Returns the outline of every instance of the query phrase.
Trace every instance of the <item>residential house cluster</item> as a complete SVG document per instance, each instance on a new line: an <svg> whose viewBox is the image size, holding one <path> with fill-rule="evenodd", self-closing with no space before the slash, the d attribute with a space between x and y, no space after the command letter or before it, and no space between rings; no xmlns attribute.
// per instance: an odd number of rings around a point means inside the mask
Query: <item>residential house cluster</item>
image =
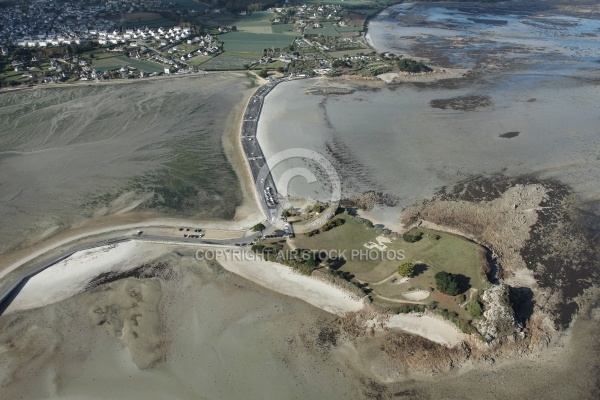
<svg viewBox="0 0 600 400"><path fill-rule="evenodd" d="M297 5L282 7L278 7L270 9L277 15L272 21L275 24L283 23L288 24L295 24L296 28L301 31L307 28L318 28L322 27L324 22L334 22L341 26L347 25L348 21L342 15L342 7L339 5L305 5Z"/></svg>
<svg viewBox="0 0 600 400"><path fill-rule="evenodd" d="M93 0L64 1L56 0L29 0L5 4L2 8L0 14L0 44L5 45L36 47L54 46L64 44L69 44L90 38L93 32L108 31L118 26L121 22L121 16L125 13L152 8L163 8L162 2L158 0L105 0L101 1Z"/></svg>

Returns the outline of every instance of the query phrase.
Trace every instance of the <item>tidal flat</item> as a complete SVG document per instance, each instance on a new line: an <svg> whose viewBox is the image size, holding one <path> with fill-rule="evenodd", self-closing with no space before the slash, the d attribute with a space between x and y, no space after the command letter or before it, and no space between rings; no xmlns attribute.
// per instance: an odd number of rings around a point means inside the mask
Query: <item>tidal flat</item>
<svg viewBox="0 0 600 400"><path fill-rule="evenodd" d="M109 85L79 85L72 87L27 90L0 94L0 212L3 222L0 232L0 253L36 242L91 218L134 211L145 211L162 215L231 219L241 201L241 190L236 174L228 160L222 145L232 110L249 86L246 76L229 74Z"/></svg>

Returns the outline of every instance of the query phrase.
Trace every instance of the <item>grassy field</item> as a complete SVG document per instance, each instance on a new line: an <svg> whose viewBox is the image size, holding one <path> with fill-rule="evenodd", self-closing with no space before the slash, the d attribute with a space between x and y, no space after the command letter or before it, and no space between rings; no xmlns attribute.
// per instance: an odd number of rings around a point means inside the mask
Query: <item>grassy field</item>
<svg viewBox="0 0 600 400"><path fill-rule="evenodd" d="M154 72L163 72L165 66L154 62L143 60L134 59L123 55L113 55L112 57L102 56L92 59L93 68L99 71L107 71L117 69L126 66L132 67L142 71L151 73Z"/></svg>
<svg viewBox="0 0 600 400"><path fill-rule="evenodd" d="M225 52L201 64L201 68L205 70L240 70L244 69L246 64L249 64L254 61L258 61L261 57L261 53L255 53Z"/></svg>
<svg viewBox="0 0 600 400"><path fill-rule="evenodd" d="M223 35L219 35L219 40L223 42L225 51L248 52L261 52L265 49L270 48L281 48L288 47L294 39L294 37L290 35L278 34L258 34L242 32L232 32Z"/></svg>
<svg viewBox="0 0 600 400"><path fill-rule="evenodd" d="M313 35L334 36L341 36L341 34L332 26L326 26L322 28L313 28L305 29L305 32L304 30L305 35Z"/></svg>
<svg viewBox="0 0 600 400"><path fill-rule="evenodd" d="M210 56L198 55L189 60L188 63L193 66L198 66L204 63L212 58L212 56Z"/></svg>
<svg viewBox="0 0 600 400"><path fill-rule="evenodd" d="M272 32L275 33L279 33L279 34L288 32L289 33L295 33L299 34L299 32L293 32L294 28L294 24L276 24L271 26Z"/></svg>
<svg viewBox="0 0 600 400"><path fill-rule="evenodd" d="M366 256L352 256L352 251L369 252L365 246L367 242L377 243L376 238L381 235L375 228L371 228L347 214L343 214L335 218L343 218L346 223L329 231L310 237L299 235L293 240L293 246L315 250L329 249L346 250L345 262L339 270L348 273L360 282L367 282L374 293L375 300L388 306L411 301L402 294L417 290L430 292L424 302L438 301L441 307L455 311L466 318L466 312L459 305L455 297L445 295L436 290L431 292L431 288L435 288L435 272L444 271L458 275L459 286L468 296L471 290L480 290L487 287L487 282L482 273L482 267L485 262L485 250L478 245L458 236L426 229L419 229L423 234L422 239L415 243L409 243L400 238L396 239L391 243L385 243L386 249L382 251L373 248ZM410 261L417 265L415 276L405 282L401 282L396 274L398 266L405 261ZM403 261L397 254L404 254Z"/></svg>
<svg viewBox="0 0 600 400"><path fill-rule="evenodd" d="M237 29L241 31L245 31L250 28L265 27L270 27L271 23L270 19L274 16L274 12L266 11L254 12L249 15L217 14L212 14L207 17L203 16L198 17L198 21L209 25L218 26L236 26Z"/></svg>
<svg viewBox="0 0 600 400"><path fill-rule="evenodd" d="M30 79L30 78L25 77L21 76L27 71L12 71L12 70L0 74L0 78L4 78L7 82L20 82L18 83L24 82Z"/></svg>

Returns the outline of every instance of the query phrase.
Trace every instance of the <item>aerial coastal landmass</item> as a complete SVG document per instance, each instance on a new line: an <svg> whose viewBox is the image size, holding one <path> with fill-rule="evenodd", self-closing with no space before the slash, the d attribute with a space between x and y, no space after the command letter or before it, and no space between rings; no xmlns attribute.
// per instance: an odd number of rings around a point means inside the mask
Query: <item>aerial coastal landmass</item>
<svg viewBox="0 0 600 400"><path fill-rule="evenodd" d="M314 2L226 1L66 2L40 1L0 1L0 294L0 398L296 399L315 398L379 399L486 398L594 399L600 397L600 296L600 139L598 130L600 6L594 1L401 2L381 0Z"/></svg>

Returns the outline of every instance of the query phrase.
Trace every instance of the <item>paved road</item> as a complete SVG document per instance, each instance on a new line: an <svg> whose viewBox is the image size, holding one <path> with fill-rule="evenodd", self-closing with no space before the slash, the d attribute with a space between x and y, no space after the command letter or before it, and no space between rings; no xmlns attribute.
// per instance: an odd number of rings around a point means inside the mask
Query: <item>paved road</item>
<svg viewBox="0 0 600 400"><path fill-rule="evenodd" d="M250 167L253 181L264 213L269 222L274 224L281 214L281 209L278 199L278 193L263 152L257 139L257 127L264 101L265 96L284 79L270 80L267 84L259 88L252 97L249 102L245 112L242 128L242 147L244 151ZM277 203L273 205L268 203L265 193L267 187L272 188L273 196Z"/></svg>

